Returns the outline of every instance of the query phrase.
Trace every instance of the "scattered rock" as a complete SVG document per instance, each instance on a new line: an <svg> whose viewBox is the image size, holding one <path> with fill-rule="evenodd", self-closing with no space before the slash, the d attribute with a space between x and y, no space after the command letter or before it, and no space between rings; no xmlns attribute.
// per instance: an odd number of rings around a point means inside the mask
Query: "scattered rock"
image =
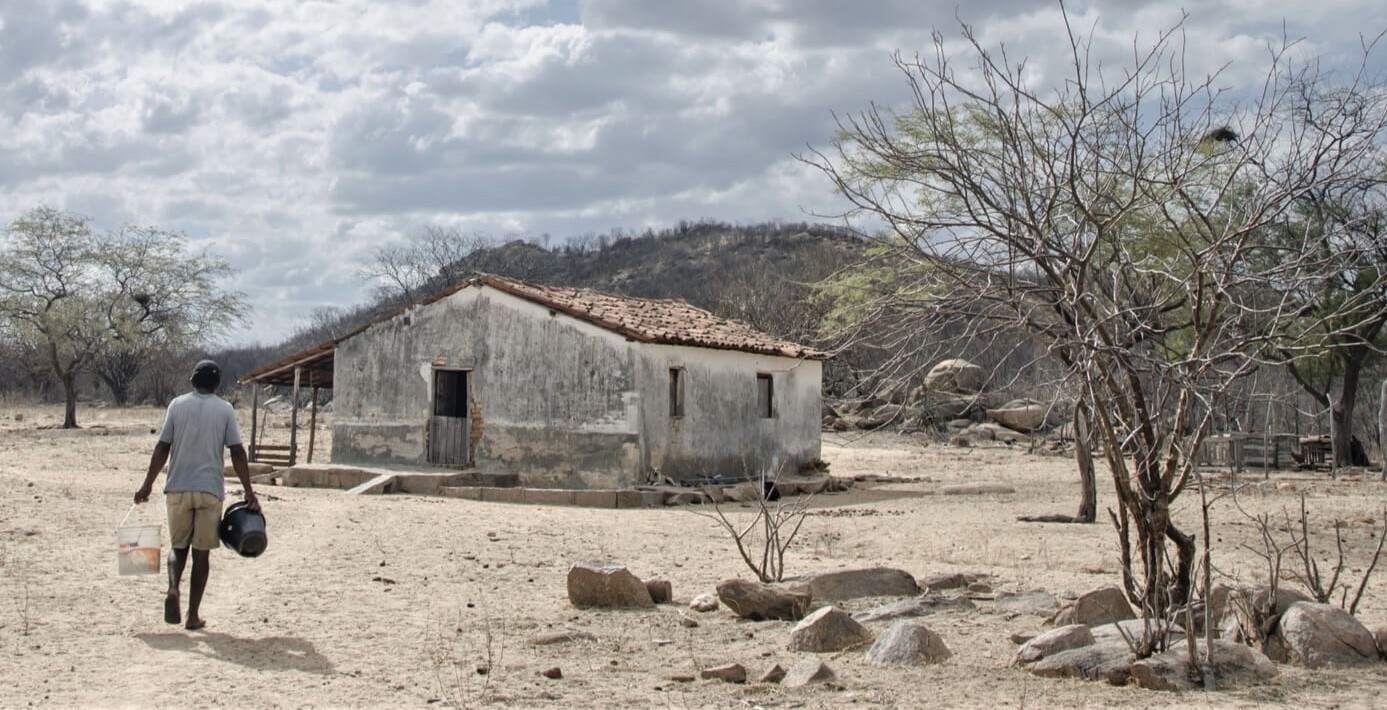
<svg viewBox="0 0 1387 710"><path fill-rule="evenodd" d="M1129 619L1108 624L1101 624L1090 627L1091 632L1097 643L1127 643L1126 639L1130 639L1134 642L1139 643L1146 631L1146 622L1139 619ZM1172 642L1184 638L1184 630L1177 625L1173 625L1168 631L1168 637ZM1153 628L1159 628L1152 621Z"/></svg>
<svg viewBox="0 0 1387 710"><path fill-rule="evenodd" d="M1042 591L1034 591L1014 593L1004 591L999 593L992 603L998 612L1012 614L1023 614L1044 617L1051 617L1059 607L1059 603L1053 595Z"/></svg>
<svg viewBox="0 0 1387 710"><path fill-rule="evenodd" d="M943 495L994 495L1015 494L1015 490L1012 486L996 483L968 483L964 484L955 484L942 486L940 490Z"/></svg>
<svg viewBox="0 0 1387 710"><path fill-rule="evenodd" d="M594 607L611 608L649 608L655 605L645 585L623 565L598 562L578 562L571 567L567 579L568 596L571 603L578 608Z"/></svg>
<svg viewBox="0 0 1387 710"><path fill-rule="evenodd" d="M853 614L853 618L862 624L906 617L914 617L930 615L943 608L974 608L973 603L965 597L954 599L922 595L911 599L901 600L882 605L869 610Z"/></svg>
<svg viewBox="0 0 1387 710"><path fill-rule="evenodd" d="M948 440L948 445L959 448L966 448L971 447L971 442L968 437L961 435L953 435Z"/></svg>
<svg viewBox="0 0 1387 710"><path fill-rule="evenodd" d="M970 427L969 432L979 437L1010 444L1028 443L1032 440L1029 435L995 423L981 423Z"/></svg>
<svg viewBox="0 0 1387 710"><path fill-rule="evenodd" d="M719 604L717 596L710 594L702 594L695 597L689 604L689 608L698 612L709 612L714 611L718 608Z"/></svg>
<svg viewBox="0 0 1387 710"><path fill-rule="evenodd" d="M529 641L530 645L542 646L579 641L584 641L589 642L598 640L594 635L585 631L570 630L533 636Z"/></svg>
<svg viewBox="0 0 1387 710"><path fill-rule="evenodd" d="M952 654L940 637L921 622L910 620L900 620L891 626L871 647L867 653L867 660L876 665L924 665L938 663L948 659Z"/></svg>
<svg viewBox="0 0 1387 710"><path fill-rule="evenodd" d="M1292 662L1312 669L1330 665L1360 665L1378 661L1379 653L1374 637L1358 620L1340 608L1328 604L1296 602L1281 617L1276 635L1284 642Z"/></svg>
<svg viewBox="0 0 1387 710"><path fill-rule="evenodd" d="M717 584L718 599L741 618L758 621L774 619L796 621L804 618L812 599L811 595L806 592L765 584L738 579L729 579Z"/></svg>
<svg viewBox="0 0 1387 710"><path fill-rule="evenodd" d="M1053 423L1046 420L1053 413L1053 409L1034 400L1024 399L1018 399L1006 403L997 408L986 410L987 416L1005 427L1020 432L1031 432L1046 428Z"/></svg>
<svg viewBox="0 0 1387 710"><path fill-rule="evenodd" d="M926 577L920 582L920 586L930 591L939 591L963 588L975 580L963 574L955 573L953 574L937 574Z"/></svg>
<svg viewBox="0 0 1387 710"><path fill-rule="evenodd" d="M867 628L847 614L830 606L822 608L800 621L791 631L788 648L795 651L822 652L834 652L864 644L872 640L872 634Z"/></svg>
<svg viewBox="0 0 1387 710"><path fill-rule="evenodd" d="M992 399L986 394L959 396L940 396L940 393L930 393L916 403L923 411L927 419L934 422L949 420L951 428L955 430L965 429L974 423L969 417L976 413L981 413ZM955 422L961 422L963 426L956 426Z"/></svg>
<svg viewBox="0 0 1387 710"><path fill-rule="evenodd" d="M540 675L549 679L561 679L563 675L560 667L552 667L539 672Z"/></svg>
<svg viewBox="0 0 1387 710"><path fill-rule="evenodd" d="M656 579L645 580L646 589L654 604L669 603L672 599L672 583L666 580Z"/></svg>
<svg viewBox="0 0 1387 710"><path fill-rule="evenodd" d="M1242 685L1254 684L1274 678L1278 673L1274 663L1263 654L1245 645L1216 640L1211 644L1213 671L1217 688L1222 689ZM1202 688L1202 684L1191 678L1188 649L1183 641L1171 646L1168 651L1130 664L1131 678L1138 686L1153 690L1181 691Z"/></svg>
<svg viewBox="0 0 1387 710"><path fill-rule="evenodd" d="M824 663L814 658L807 658L797 664L787 671L780 684L784 687L794 688L801 687L814 683L828 682L836 679L836 675L832 669Z"/></svg>
<svg viewBox="0 0 1387 710"><path fill-rule="evenodd" d="M695 676L688 674L672 674L668 679L674 682L685 683L691 682L695 680Z"/></svg>
<svg viewBox="0 0 1387 710"><path fill-rule="evenodd" d="M1387 625L1379 625L1373 631L1373 635L1381 657L1387 657Z"/></svg>
<svg viewBox="0 0 1387 710"><path fill-rule="evenodd" d="M778 664L774 664L759 677L759 682L764 683L780 683L786 676L786 670Z"/></svg>
<svg viewBox="0 0 1387 710"><path fill-rule="evenodd" d="M789 580L807 585L810 594L813 599L825 601L837 601L868 597L901 596L914 596L920 593L919 586L913 576L902 570L883 567L838 571Z"/></svg>
<svg viewBox="0 0 1387 710"><path fill-rule="evenodd" d="M1045 657L1032 666L1031 671L1035 675L1045 677L1076 678L1090 680L1104 680L1115 685L1125 685L1130 677L1130 666L1134 659L1134 655L1127 645L1120 643L1103 643L1067 650Z"/></svg>
<svg viewBox="0 0 1387 710"><path fill-rule="evenodd" d="M1038 661L1048 656L1067 650L1093 645L1096 639L1088 627L1081 624L1073 624L1054 629L1026 641L1017 652L1011 665L1022 665Z"/></svg>
<svg viewBox="0 0 1387 710"><path fill-rule="evenodd" d="M937 363L926 375L924 385L927 390L937 392L976 394L982 391L987 376L981 367L963 359L948 359Z"/></svg>
<svg viewBox="0 0 1387 710"><path fill-rule="evenodd" d="M681 615L680 620L680 626L687 628L699 628L699 622L694 619L687 617Z"/></svg>
<svg viewBox="0 0 1387 710"><path fill-rule="evenodd" d="M1073 603L1062 608L1051 620L1055 626L1064 626L1074 624L1084 624L1091 627L1136 618L1122 590L1114 586L1105 586L1093 590L1082 595Z"/></svg>
<svg viewBox="0 0 1387 710"><path fill-rule="evenodd" d="M730 683L742 684L746 682L747 678L747 674L746 670L742 665L735 663L731 663L726 665L702 670L699 676L703 679L718 679Z"/></svg>

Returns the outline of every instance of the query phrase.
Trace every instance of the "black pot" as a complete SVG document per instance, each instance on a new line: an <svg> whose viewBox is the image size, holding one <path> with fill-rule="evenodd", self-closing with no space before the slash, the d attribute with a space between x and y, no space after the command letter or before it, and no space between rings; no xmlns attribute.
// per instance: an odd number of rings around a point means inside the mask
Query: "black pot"
<svg viewBox="0 0 1387 710"><path fill-rule="evenodd" d="M264 516L258 512L250 510L245 502L241 501L233 504L226 509L219 530L219 536L224 544L242 556L251 558L259 556L267 548L266 522Z"/></svg>

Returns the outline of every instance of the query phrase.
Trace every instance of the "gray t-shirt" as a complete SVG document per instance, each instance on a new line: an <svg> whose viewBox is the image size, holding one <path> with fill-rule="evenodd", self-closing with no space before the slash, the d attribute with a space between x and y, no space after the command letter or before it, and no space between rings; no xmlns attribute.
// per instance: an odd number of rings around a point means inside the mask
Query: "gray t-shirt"
<svg viewBox="0 0 1387 710"><path fill-rule="evenodd" d="M174 399L169 405L159 441L171 444L169 471L164 492L205 491L223 500L225 494L223 453L225 449L242 443L232 406L215 395L190 392Z"/></svg>

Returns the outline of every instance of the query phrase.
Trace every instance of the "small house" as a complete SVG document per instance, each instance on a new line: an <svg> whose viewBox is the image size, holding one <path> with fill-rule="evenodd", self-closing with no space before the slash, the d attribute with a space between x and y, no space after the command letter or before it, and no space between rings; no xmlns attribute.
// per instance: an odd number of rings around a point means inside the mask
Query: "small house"
<svg viewBox="0 0 1387 710"><path fill-rule="evenodd" d="M658 481L744 480L793 471L820 456L822 352L772 337L738 321L721 318L679 300L633 298L587 289L546 286L480 273L344 337L252 372L242 381L283 382L304 368L333 388L332 462L373 466L438 466L517 474L526 486L602 488Z"/></svg>

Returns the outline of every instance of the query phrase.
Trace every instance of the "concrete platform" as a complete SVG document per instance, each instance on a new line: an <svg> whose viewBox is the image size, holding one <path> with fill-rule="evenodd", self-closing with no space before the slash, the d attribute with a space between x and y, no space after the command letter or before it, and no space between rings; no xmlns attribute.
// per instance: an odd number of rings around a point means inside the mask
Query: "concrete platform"
<svg viewBox="0 0 1387 710"><path fill-rule="evenodd" d="M410 493L435 496L444 486L487 486L501 488L519 486L519 477L514 474L448 470L444 469L428 470L365 467L328 464L300 464L257 478L273 484L289 487L335 488L356 494Z"/></svg>
<svg viewBox="0 0 1387 710"><path fill-rule="evenodd" d="M759 484L743 482L734 484L693 487L672 485L642 486L618 489L521 488L519 475L470 470L385 468L322 464L300 464L295 466L256 476L256 480L280 486L338 489L353 495L401 493L452 497L475 501L618 509L754 501L762 492ZM826 476L788 478L775 484L778 494L790 496L832 491L852 482L844 483Z"/></svg>

